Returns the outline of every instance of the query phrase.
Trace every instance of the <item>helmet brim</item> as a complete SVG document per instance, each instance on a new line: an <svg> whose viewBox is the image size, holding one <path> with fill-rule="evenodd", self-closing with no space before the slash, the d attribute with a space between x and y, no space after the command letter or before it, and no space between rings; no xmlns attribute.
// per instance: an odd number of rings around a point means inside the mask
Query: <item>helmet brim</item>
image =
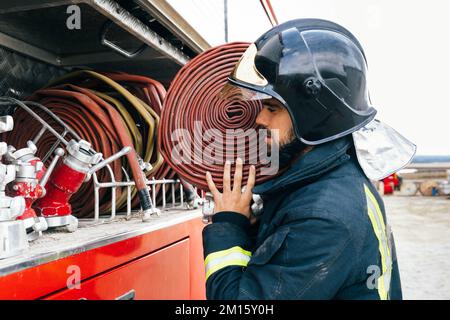
<svg viewBox="0 0 450 320"><path fill-rule="evenodd" d="M219 93L219 98L223 100L236 101L236 100L247 101L263 100L267 99L271 99L272 97L271 95L250 89L240 86L234 84L229 81L222 89Z"/></svg>

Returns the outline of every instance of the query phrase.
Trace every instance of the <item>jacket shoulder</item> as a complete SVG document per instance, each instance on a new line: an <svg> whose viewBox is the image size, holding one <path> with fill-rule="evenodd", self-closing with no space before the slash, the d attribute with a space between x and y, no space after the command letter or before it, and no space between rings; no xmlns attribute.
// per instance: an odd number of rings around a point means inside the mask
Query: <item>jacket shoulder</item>
<svg viewBox="0 0 450 320"><path fill-rule="evenodd" d="M367 206L364 185L370 184L370 181L366 178L357 164L350 161L307 185L292 191L283 201L280 207L280 214L281 224L292 223L299 220L310 219L326 219L330 221L335 221L336 226L341 225L345 226L350 233L352 238L361 239L365 238L370 226L370 222L367 213ZM363 244L355 244L359 247Z"/></svg>

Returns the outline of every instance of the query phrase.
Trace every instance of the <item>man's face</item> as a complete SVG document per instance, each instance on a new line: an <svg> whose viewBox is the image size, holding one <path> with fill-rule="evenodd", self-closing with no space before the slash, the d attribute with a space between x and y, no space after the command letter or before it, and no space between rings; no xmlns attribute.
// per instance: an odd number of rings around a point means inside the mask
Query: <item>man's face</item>
<svg viewBox="0 0 450 320"><path fill-rule="evenodd" d="M268 138L266 138L266 141L269 146L272 144L271 130L279 129L279 146L281 147L287 144L295 139L295 133L294 135L293 125L289 114L286 108L276 99L272 98L273 99L262 100L263 106L256 119L256 124L261 126L268 130Z"/></svg>

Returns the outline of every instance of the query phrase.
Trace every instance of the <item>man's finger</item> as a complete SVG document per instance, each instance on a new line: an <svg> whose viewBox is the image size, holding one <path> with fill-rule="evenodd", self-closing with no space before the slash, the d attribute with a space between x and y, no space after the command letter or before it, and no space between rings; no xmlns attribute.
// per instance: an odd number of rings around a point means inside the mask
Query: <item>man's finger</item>
<svg viewBox="0 0 450 320"><path fill-rule="evenodd" d="M231 171L231 164L229 160L228 159L225 163L223 178L223 191L231 191L231 181L230 183L231 177L230 179Z"/></svg>
<svg viewBox="0 0 450 320"><path fill-rule="evenodd" d="M206 173L206 180L211 193L212 193L213 197L216 198L220 195L220 193L216 187L214 181L213 181L211 173L209 171L207 172Z"/></svg>
<svg viewBox="0 0 450 320"><path fill-rule="evenodd" d="M242 174L243 162L241 158L237 158L236 161L236 166L234 175L233 192L240 192L241 188L242 178Z"/></svg>
<svg viewBox="0 0 450 320"><path fill-rule="evenodd" d="M249 175L245 189L244 196L250 200L252 196L252 190L255 184L255 180L256 172L255 166L252 165L250 168L249 173Z"/></svg>

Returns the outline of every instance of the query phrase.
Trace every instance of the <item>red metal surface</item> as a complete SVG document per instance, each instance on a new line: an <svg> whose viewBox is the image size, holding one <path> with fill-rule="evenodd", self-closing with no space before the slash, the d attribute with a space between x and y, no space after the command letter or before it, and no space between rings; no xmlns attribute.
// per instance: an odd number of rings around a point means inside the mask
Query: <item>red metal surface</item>
<svg viewBox="0 0 450 320"><path fill-rule="evenodd" d="M135 295L134 299L190 299L189 258L189 239L185 239L151 254L88 280L81 283L78 288L74 286L59 293L50 296L45 299L58 300L91 299L113 300L133 290Z"/></svg>
<svg viewBox="0 0 450 320"><path fill-rule="evenodd" d="M22 215L17 218L19 220L23 220L36 217L35 211L32 207L33 203L44 195L44 190L41 185L36 183L41 179L47 170L43 164L42 167L36 174L36 181L32 183L33 182L15 182L8 185L7 190L7 194L13 197L17 196L21 196L25 198L26 207ZM35 166L37 162L41 162L40 158L33 158L27 162L34 166Z"/></svg>
<svg viewBox="0 0 450 320"><path fill-rule="evenodd" d="M79 190L80 186L83 184L86 174L75 170L62 162L61 161L52 173L46 186L46 194L43 198L36 201L36 209L45 217L70 215L72 211L69 201L72 195Z"/></svg>
<svg viewBox="0 0 450 320"><path fill-rule="evenodd" d="M0 299L29 299L50 298L59 291L67 289L67 281L72 274L67 272L74 266L78 266L81 272L80 277L82 283L100 274L109 272L118 267L157 251L181 240L189 238L188 244L189 280L190 299L205 299L205 279L203 259L202 232L204 225L199 217L188 221L170 226L141 235L63 258L1 277L0 278ZM175 266L183 262L176 256L171 261ZM165 272L155 272L159 277L165 278ZM146 271L152 273L151 267Z"/></svg>
<svg viewBox="0 0 450 320"><path fill-rule="evenodd" d="M40 198L43 196L44 192L43 188L39 184L28 182L18 182L13 185L12 189L9 193L12 197L19 196L23 196L25 200L26 208L22 215L16 218L22 220L32 217L36 217L36 214L33 208L31 207L35 200Z"/></svg>

